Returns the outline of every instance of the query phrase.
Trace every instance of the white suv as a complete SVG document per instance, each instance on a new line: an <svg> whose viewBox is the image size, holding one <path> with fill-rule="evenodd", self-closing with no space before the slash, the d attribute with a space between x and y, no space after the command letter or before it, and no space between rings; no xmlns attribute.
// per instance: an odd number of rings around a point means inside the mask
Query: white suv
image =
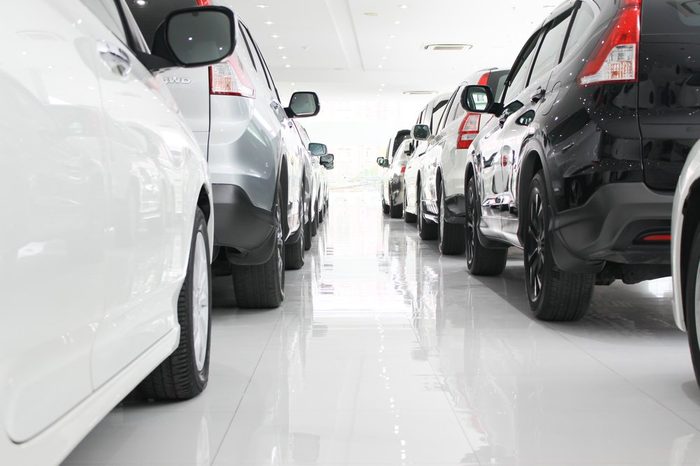
<svg viewBox="0 0 700 466"><path fill-rule="evenodd" d="M447 255L456 255L463 254L465 250L465 189L464 182L469 150L473 141L492 116L466 112L461 105L461 96L465 88L469 85L477 84L490 87L497 97L502 93L509 70L479 70L458 86L451 96L439 121L432 130L427 124L420 128L414 128L414 135L420 135L418 139L428 144L420 164L420 189L418 193L418 202L421 206L419 224L422 239L438 239L440 253Z"/></svg>
<svg viewBox="0 0 700 466"><path fill-rule="evenodd" d="M301 269L304 258L304 224L312 174L304 170L307 151L293 122L294 118L315 116L320 108L316 93L300 92L293 94L288 108L283 106L272 76L263 55L245 24L237 16L236 27L237 42L233 55L226 61L206 69L172 71L164 77L208 159L214 194L214 209L217 220L214 239L217 269L232 270L237 303L242 308L268 308L280 306L284 296L284 269ZM129 5L147 41L151 44L161 16L174 9L212 3L223 4L227 2L199 0L128 0Z"/></svg>
<svg viewBox="0 0 700 466"><path fill-rule="evenodd" d="M2 297L0 337L0 463L7 465L39 465L59 463L90 429L138 384L146 396L163 399L188 399L202 392L208 381L210 329L210 248L213 231L212 198L205 159L169 94L152 74L165 67L207 65L232 54L234 39L233 15L226 9L172 12L159 30L157 45L150 52L122 0L35 0L13 3L3 10L0 26L0 142L3 154L0 172L0 208L6 220L0 232L0 293Z"/></svg>

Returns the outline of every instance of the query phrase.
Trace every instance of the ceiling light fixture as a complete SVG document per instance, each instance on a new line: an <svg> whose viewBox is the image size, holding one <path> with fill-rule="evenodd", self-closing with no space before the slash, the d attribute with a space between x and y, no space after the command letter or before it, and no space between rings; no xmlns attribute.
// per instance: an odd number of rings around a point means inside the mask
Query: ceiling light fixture
<svg viewBox="0 0 700 466"><path fill-rule="evenodd" d="M286 68L291 68L291 65L290 64L286 64L285 67Z"/></svg>
<svg viewBox="0 0 700 466"><path fill-rule="evenodd" d="M263 4L257 4L256 6L261 9L264 9L269 7L269 5Z"/></svg>
<svg viewBox="0 0 700 466"><path fill-rule="evenodd" d="M265 21L264 24L268 26L274 25L274 22L267 20L269 21Z"/></svg>
<svg viewBox="0 0 700 466"><path fill-rule="evenodd" d="M371 11L369 12L364 12L364 15L367 16L372 17L376 17L380 15L376 12L371 12Z"/></svg>
<svg viewBox="0 0 700 466"><path fill-rule="evenodd" d="M286 60L289 58L286 56L282 56L281 58L282 60Z"/></svg>
<svg viewBox="0 0 700 466"><path fill-rule="evenodd" d="M405 95L428 95L437 94L437 91L425 90L409 90L407 91L403 91L404 96Z"/></svg>
<svg viewBox="0 0 700 466"><path fill-rule="evenodd" d="M270 36L274 39L278 39L280 36L277 34L273 34Z"/></svg>
<svg viewBox="0 0 700 466"><path fill-rule="evenodd" d="M399 25L402 23L398 20L397 20L395 21L394 22L395 25Z"/></svg>
<svg viewBox="0 0 700 466"><path fill-rule="evenodd" d="M404 4L399 5L399 8L402 9L407 9L408 7L408 5Z"/></svg>
<svg viewBox="0 0 700 466"><path fill-rule="evenodd" d="M436 51L459 51L468 50L474 47L470 44L462 43L435 43L433 44L429 44L423 47L425 50Z"/></svg>
<svg viewBox="0 0 700 466"><path fill-rule="evenodd" d="M279 50L284 50L285 48L285 47L281 45L276 48Z"/></svg>

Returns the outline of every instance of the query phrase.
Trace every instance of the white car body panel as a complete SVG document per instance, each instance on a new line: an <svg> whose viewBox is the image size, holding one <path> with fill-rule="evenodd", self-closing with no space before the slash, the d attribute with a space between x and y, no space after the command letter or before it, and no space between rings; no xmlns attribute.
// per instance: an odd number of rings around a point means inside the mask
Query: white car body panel
<svg viewBox="0 0 700 466"><path fill-rule="evenodd" d="M678 183L674 199L672 217L672 229L671 233L673 292L673 313L675 322L679 329L686 331L682 285L680 281L681 275L681 266L680 262L681 252L681 244L684 218L683 209L690 190L693 185L700 177L700 141L694 145L687 158Z"/></svg>
<svg viewBox="0 0 700 466"><path fill-rule="evenodd" d="M34 0L15 4L5 10L0 31L0 96L0 143L4 154L0 171L0 203L8 221L0 236L0 291L6 303L1 309L0 350L0 457L5 465L34 465L58 463L96 423L178 346L179 330L175 305L186 271L195 212L201 189L211 192L205 159L163 85L130 54L131 68L126 76L118 75L103 62L100 48L106 45L129 50L80 0ZM210 220L208 227L211 241L214 231Z"/></svg>

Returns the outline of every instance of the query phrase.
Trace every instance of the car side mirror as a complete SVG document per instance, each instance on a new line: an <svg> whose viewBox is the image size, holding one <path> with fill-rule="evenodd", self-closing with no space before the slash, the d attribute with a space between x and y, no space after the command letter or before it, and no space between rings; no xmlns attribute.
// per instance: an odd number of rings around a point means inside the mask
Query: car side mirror
<svg viewBox="0 0 700 466"><path fill-rule="evenodd" d="M327 154L328 152L327 146L325 144L317 143L309 143L308 149L311 155L316 156L322 156Z"/></svg>
<svg viewBox="0 0 700 466"><path fill-rule="evenodd" d="M431 131L429 126L420 124L414 126L411 132L411 137L416 140L420 141L424 141L428 140L431 135Z"/></svg>
<svg viewBox="0 0 700 466"><path fill-rule="evenodd" d="M499 105L495 103L495 99L490 87L486 86L480 86L472 85L466 87L462 93L461 98L461 104L463 108L469 112L482 113L490 113L500 115L501 111L497 108Z"/></svg>
<svg viewBox="0 0 700 466"><path fill-rule="evenodd" d="M376 160L377 165L384 168L386 166L385 162L388 161L383 157L378 157Z"/></svg>
<svg viewBox="0 0 700 466"><path fill-rule="evenodd" d="M228 57L233 53L236 43L234 13L226 7L207 6L201 7L181 9L170 13L156 31L150 59L145 60L148 67L151 71L172 67L197 67L215 64Z"/></svg>
<svg viewBox="0 0 700 466"><path fill-rule="evenodd" d="M325 167L326 169L331 170L334 168L334 155L332 154L327 154L320 157L320 161L321 165Z"/></svg>
<svg viewBox="0 0 700 466"><path fill-rule="evenodd" d="M289 118L303 118L316 116L320 111L320 103L317 94L313 92L295 92L291 97L289 106L285 110Z"/></svg>

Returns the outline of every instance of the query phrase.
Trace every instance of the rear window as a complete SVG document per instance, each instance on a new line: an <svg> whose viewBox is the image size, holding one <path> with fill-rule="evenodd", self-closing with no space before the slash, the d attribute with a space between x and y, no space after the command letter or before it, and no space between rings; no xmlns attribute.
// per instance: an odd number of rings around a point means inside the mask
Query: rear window
<svg viewBox="0 0 700 466"><path fill-rule="evenodd" d="M653 1L642 1L642 34L677 34L690 33L697 34L700 30L700 0L675 0Z"/></svg>
<svg viewBox="0 0 700 466"><path fill-rule="evenodd" d="M179 9L197 7L196 0L126 0L128 6L139 26L144 37L149 47L152 47L155 33L157 29L169 13Z"/></svg>
<svg viewBox="0 0 700 466"><path fill-rule="evenodd" d="M487 84L492 91L495 97L495 102L500 102L503 91L504 91L506 80L510 71L511 70L502 70L500 71L495 71L491 72Z"/></svg>

